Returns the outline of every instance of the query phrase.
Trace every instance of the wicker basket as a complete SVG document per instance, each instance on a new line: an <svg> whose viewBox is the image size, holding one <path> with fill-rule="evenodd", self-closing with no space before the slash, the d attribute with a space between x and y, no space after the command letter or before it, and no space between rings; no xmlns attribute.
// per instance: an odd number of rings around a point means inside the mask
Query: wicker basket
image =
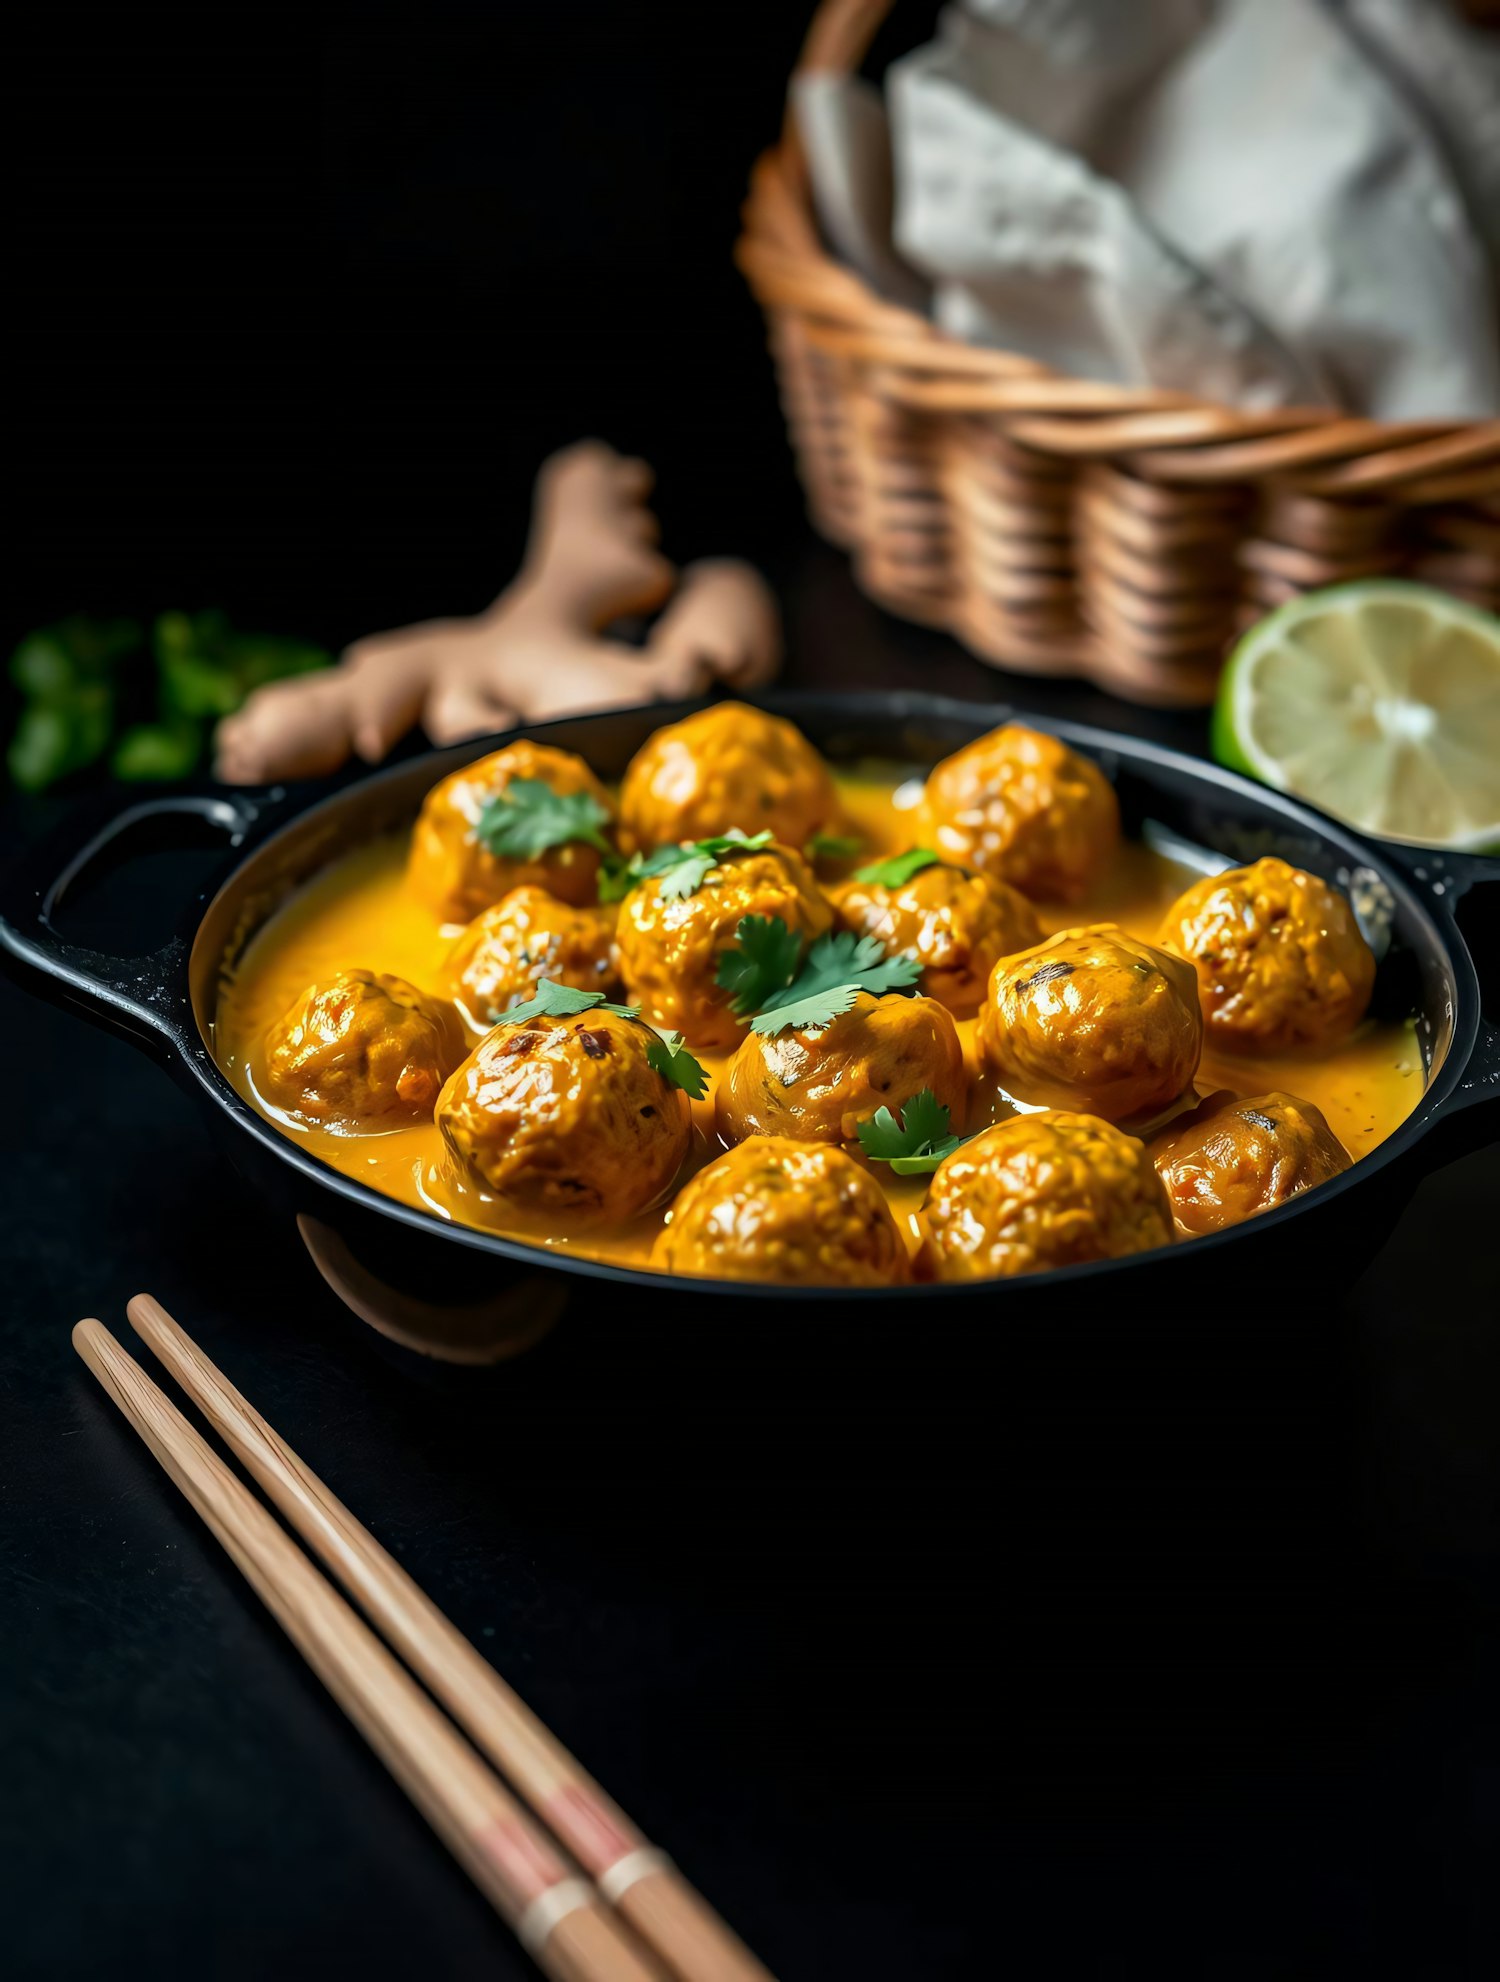
<svg viewBox="0 0 1500 1982"><path fill-rule="evenodd" d="M1227 642L1261 612L1308 588L1376 574L1414 576L1500 611L1500 421L1382 423L1316 408L1247 414L1177 393L1066 378L1029 358L958 343L909 310L884 302L824 248L813 217L805 166L789 119L779 144L756 163L736 257L767 316L786 415L815 526L852 552L863 589L898 615L948 629L984 659L1026 672L1083 675L1134 701L1193 706L1210 701ZM844 73L860 62L891 0L824 0L801 55L801 72Z"/></svg>

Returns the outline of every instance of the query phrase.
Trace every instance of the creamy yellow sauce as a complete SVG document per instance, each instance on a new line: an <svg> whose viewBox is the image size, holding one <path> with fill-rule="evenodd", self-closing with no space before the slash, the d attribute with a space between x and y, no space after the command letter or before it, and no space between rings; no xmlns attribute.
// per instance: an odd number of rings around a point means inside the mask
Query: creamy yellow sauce
<svg viewBox="0 0 1500 1982"><path fill-rule="evenodd" d="M217 1060L238 1091L287 1134L331 1167L407 1204L550 1248L626 1265L644 1265L668 1207L648 1213L622 1229L567 1236L498 1224L449 1188L441 1172L442 1140L433 1122L370 1134L342 1134L297 1123L263 1100L256 1086L260 1051L267 1030L309 986L349 967L394 973L427 990L439 990L441 963L461 925L439 925L410 892L405 881L405 836L368 843L330 866L277 911L249 943L220 995L212 1043ZM1423 1090L1422 1064L1413 1026L1367 1021L1337 1048L1320 1056L1237 1059L1206 1049L1195 1081L1199 1094L1227 1087L1245 1095L1284 1089L1316 1104L1355 1161L1389 1136L1414 1108ZM1046 932L1092 922L1113 922L1151 941L1167 908L1199 875L1137 843L1127 843L1087 901L1065 908L1038 906ZM912 843L900 815L913 793L886 780L842 778L838 784L845 811L875 856ZM958 1022L974 1088L967 1127L972 1130L1012 1108L977 1078L972 1021ZM909 1233L928 1180L893 1178L874 1166L900 1224ZM696 1130L690 1169L720 1153L710 1095L693 1106ZM723 1060L699 1054L715 1082Z"/></svg>

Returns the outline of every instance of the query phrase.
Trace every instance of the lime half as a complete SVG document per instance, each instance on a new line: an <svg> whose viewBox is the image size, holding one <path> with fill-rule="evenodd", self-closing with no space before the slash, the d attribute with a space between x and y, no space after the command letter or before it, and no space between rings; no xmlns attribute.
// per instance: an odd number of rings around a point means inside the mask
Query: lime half
<svg viewBox="0 0 1500 1982"><path fill-rule="evenodd" d="M1218 761L1302 798L1367 833L1416 844L1475 851L1500 851L1500 620L1425 585L1373 579L1311 592L1274 611L1245 634L1226 665L1213 717L1213 749Z"/></svg>

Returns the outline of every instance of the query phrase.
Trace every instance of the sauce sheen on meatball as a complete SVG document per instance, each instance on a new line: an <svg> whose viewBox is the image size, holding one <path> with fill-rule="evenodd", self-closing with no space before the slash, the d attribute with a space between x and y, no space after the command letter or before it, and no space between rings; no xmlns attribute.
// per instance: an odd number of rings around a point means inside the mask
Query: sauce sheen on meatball
<svg viewBox="0 0 1500 1982"><path fill-rule="evenodd" d="M1098 925L1059 934L997 963L976 1034L982 1062L1012 1098L1027 1104L1082 1110L1117 1122L1167 1106L1190 1086L1201 1055L1204 1031L1193 971L1179 959L1131 937L1114 925Z"/></svg>
<svg viewBox="0 0 1500 1982"><path fill-rule="evenodd" d="M837 802L831 774L818 752L791 723L748 705L732 702L718 704L655 732L628 766L621 788L622 837L630 850L717 836L738 828L749 837L768 828L777 839L798 848L837 814Z"/></svg>
<svg viewBox="0 0 1500 1982"><path fill-rule="evenodd" d="M542 783L561 795L589 794L611 819L615 809L607 791L583 759L567 752L522 739L446 777L426 796L413 833L408 870L415 894L443 920L467 922L518 885L534 885L567 902L580 905L595 902L601 857L595 846L571 841L526 860L495 856L476 836L484 805L502 794L513 780Z"/></svg>
<svg viewBox="0 0 1500 1982"><path fill-rule="evenodd" d="M260 1072L260 1092L278 1107L310 1124L335 1129L386 1128L431 1117L440 1087L463 1055L462 1030L453 1007L391 974L351 968L323 984L310 986L267 1033Z"/></svg>
<svg viewBox="0 0 1500 1982"><path fill-rule="evenodd" d="M929 1089L949 1111L954 1132L961 1130L966 1103L966 1080L962 1046L951 1015L933 999L860 993L852 1008L820 1028L795 1028L770 1036L749 1032L722 1074L716 1092L716 1117L721 1137L730 1142L768 1135L836 1143L855 1143L858 1125L886 1106L896 1113L916 1094Z"/></svg>
<svg viewBox="0 0 1500 1982"><path fill-rule="evenodd" d="M437 1102L436 1121L445 1143L448 1181L462 1190L488 1195L497 1214L530 1222L555 1222L567 1231L628 1220L663 1196L688 1154L691 1132L688 1101L647 1059L655 1036L647 1026L602 1007L571 1017L540 1016L495 1026L448 1080Z"/></svg>
<svg viewBox="0 0 1500 1982"><path fill-rule="evenodd" d="M717 978L720 956L735 943L739 922L747 916L776 917L808 942L831 927L832 913L803 857L787 846L773 845L740 854L726 855L686 898L666 893L661 878L648 878L630 891L621 907L617 933L621 968L630 999L650 1022L665 1030L681 1031L691 1047L711 1051L732 1049L746 1033L749 1019L737 1019Z"/></svg>
<svg viewBox="0 0 1500 1982"><path fill-rule="evenodd" d="M541 978L581 991L612 994L619 985L613 911L569 905L535 886L516 888L474 919L454 943L444 962L444 983L471 1029L481 1031L500 1020L509 1008L530 998Z"/></svg>
<svg viewBox="0 0 1500 1982"><path fill-rule="evenodd" d="M1165 1185L1179 1232L1189 1237L1222 1229L1270 1209L1350 1168L1350 1157L1316 1106L1295 1096L1277 1091L1245 1098L1223 1091L1210 1096L1192 1113L1179 1119L1152 1144L1152 1157Z"/></svg>
<svg viewBox="0 0 1500 1982"><path fill-rule="evenodd" d="M1166 1194L1144 1146L1109 1123L1087 1114L1060 1111L1013 1118L986 1130L946 1157L935 1171L919 1219L923 1237L918 1266L930 1276L944 1281L1008 1277L1130 1255L1170 1243L1174 1233Z"/></svg>
<svg viewBox="0 0 1500 1982"><path fill-rule="evenodd" d="M836 890L833 898L838 924L858 934L875 936L890 953L908 958L922 966L921 990L959 1017L969 1016L982 1001L996 961L1041 939L1042 930L1029 899L997 876L942 862L924 868L899 887L853 880Z"/></svg>
<svg viewBox="0 0 1500 1982"><path fill-rule="evenodd" d="M652 1265L661 1270L788 1285L874 1287L903 1283L908 1276L908 1255L902 1236L878 1183L844 1150L821 1143L756 1136L730 1150L699 1172L679 1195L652 1254Z"/></svg>
<svg viewBox="0 0 1500 1982"><path fill-rule="evenodd" d="M1329 1046L1346 1036L1365 1014L1373 988L1377 966L1345 896L1318 876L1271 856L1196 883L1171 907L1157 940L1195 965L1210 1038L1222 1050L1250 1054Z"/></svg>
<svg viewBox="0 0 1500 1982"><path fill-rule="evenodd" d="M926 823L924 843L960 864L998 875L1032 899L1078 901L1111 857L1120 837L1119 807L1112 787L1098 766L1053 737L1018 724L1007 724L974 741L935 767L927 781L920 816Z"/></svg>

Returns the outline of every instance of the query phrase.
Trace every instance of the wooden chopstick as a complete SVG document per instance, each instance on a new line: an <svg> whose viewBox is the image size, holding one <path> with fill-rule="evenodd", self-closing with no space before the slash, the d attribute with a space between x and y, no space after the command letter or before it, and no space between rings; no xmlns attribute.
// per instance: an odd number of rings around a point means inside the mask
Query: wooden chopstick
<svg viewBox="0 0 1500 1982"><path fill-rule="evenodd" d="M135 1361L96 1319L83 1319L72 1330L75 1348L364 1737L547 1975L565 1982L660 1982L661 1970L642 1951L444 1715Z"/></svg>
<svg viewBox="0 0 1500 1982"><path fill-rule="evenodd" d="M772 1982L769 1974L661 1851L656 1850L563 1745L320 1479L287 1445L152 1296L141 1293L126 1306L132 1324L295 1530L325 1562L386 1638L588 1872L604 1895L681 1982Z"/></svg>

